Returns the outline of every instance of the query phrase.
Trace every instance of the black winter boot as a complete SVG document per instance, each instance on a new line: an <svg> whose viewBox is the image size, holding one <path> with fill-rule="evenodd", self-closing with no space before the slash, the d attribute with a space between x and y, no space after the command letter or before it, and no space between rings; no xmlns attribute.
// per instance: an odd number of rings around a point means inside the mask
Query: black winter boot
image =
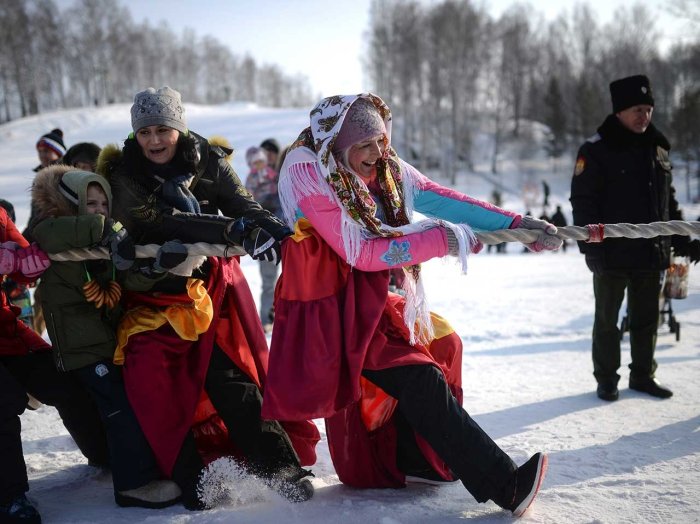
<svg viewBox="0 0 700 524"><path fill-rule="evenodd" d="M657 398L666 399L672 397L673 394L671 390L663 386L655 379L647 377L640 379L636 379L630 378L629 383L630 389L646 393Z"/></svg>
<svg viewBox="0 0 700 524"><path fill-rule="evenodd" d="M617 385L615 382L600 382L597 387L597 395L600 399L608 401L614 401L619 399L619 393Z"/></svg>
<svg viewBox="0 0 700 524"><path fill-rule="evenodd" d="M133 489L118 491L114 493L116 504L122 507L139 507L153 509L159 509L171 506L177 503L181 500L182 492L176 483L171 480L153 480L147 484Z"/></svg>
<svg viewBox="0 0 700 524"><path fill-rule="evenodd" d="M41 524L41 519L40 515L34 506L27 498L25 494L16 497L9 502L0 504L0 523L5 524Z"/></svg>
<svg viewBox="0 0 700 524"><path fill-rule="evenodd" d="M515 489L513 499L510 505L504 508L510 510L516 518L522 516L534 500L540 488L547 470L548 460L546 455L542 453L535 453L528 461L518 468L516 475Z"/></svg>
<svg viewBox="0 0 700 524"><path fill-rule="evenodd" d="M292 502L303 502L312 498L314 494L314 488L309 478L314 476L310 470L306 470L298 466L288 466L278 471L270 477L263 479L266 484L288 500Z"/></svg>

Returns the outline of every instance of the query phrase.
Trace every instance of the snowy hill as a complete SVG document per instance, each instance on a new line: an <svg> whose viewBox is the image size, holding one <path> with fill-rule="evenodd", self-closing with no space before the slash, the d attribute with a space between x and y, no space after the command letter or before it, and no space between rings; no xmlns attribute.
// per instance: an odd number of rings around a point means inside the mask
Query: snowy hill
<svg viewBox="0 0 700 524"><path fill-rule="evenodd" d="M629 354L628 336L623 340L620 401L608 404L596 398L590 351L593 304L591 277L576 249L543 255L523 254L520 245L510 244L506 255L481 253L469 259L469 275L461 276L456 266L436 260L425 265L426 288L432 308L447 318L464 340L463 377L465 409L520 463L537 450L550 453L550 468L540 495L522 522L553 523L687 523L700 521L700 270L691 270L690 297L671 303L681 327L681 339L677 342L666 324L660 327L657 354L659 379L676 393L672 399L660 401L627 389ZM163 510L119 509L113 502L110 476L87 465L51 407L22 415L25 456L30 478L30 497L36 502L45 523L195 522L279 523L379 523L512 522L512 517L492 504L477 504L460 484L438 487L413 485L403 490L353 490L338 483L324 438L318 446L319 462L314 466L316 494L311 501L297 505L286 502L251 479L227 483L223 502L213 510L191 514L180 506ZM129 105L118 105L99 108L61 111L0 125L0 196L15 203L20 227L26 223L32 171L37 162L34 145L39 136L57 126L64 130L66 145L88 140L102 145L122 140L130 132ZM272 135L282 143L291 141L308 122L308 110L275 110L230 103L221 107L187 105L189 127L205 136L225 135L238 152L233 161L238 174L245 177L243 151ZM569 216L568 185L572 159L556 175L542 155L534 155L525 173L515 145L505 150L498 182L508 188L503 207L523 211L522 182L547 180L552 189L551 203L561 203ZM480 198L488 198L496 177L489 174L485 155L477 160L478 174L459 174L458 188ZM245 257L243 266L256 298L261 284L257 264ZM687 217L696 218L700 208L683 204ZM317 421L324 436L323 421Z"/></svg>

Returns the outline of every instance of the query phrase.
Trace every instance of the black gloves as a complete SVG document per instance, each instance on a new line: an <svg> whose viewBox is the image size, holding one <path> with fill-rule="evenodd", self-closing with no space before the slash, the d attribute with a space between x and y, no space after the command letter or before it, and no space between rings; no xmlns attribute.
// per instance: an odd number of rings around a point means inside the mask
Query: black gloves
<svg viewBox="0 0 700 524"><path fill-rule="evenodd" d="M280 244L272 235L262 228L255 226L253 222L245 218L239 218L228 225L224 233L225 238L228 243L241 245L252 258L258 260L264 260L278 264L281 259L281 249Z"/></svg>
<svg viewBox="0 0 700 524"><path fill-rule="evenodd" d="M125 270L130 268L134 263L136 257L134 243L126 230L121 223L116 222L112 219L105 219L103 234L100 245L104 247L108 247L112 261L118 270Z"/></svg>
<svg viewBox="0 0 700 524"><path fill-rule="evenodd" d="M173 240L165 243L158 250L153 266L153 270L159 273L162 273L177 266L185 261L188 255L187 248L178 240Z"/></svg>
<svg viewBox="0 0 700 524"><path fill-rule="evenodd" d="M601 276L605 269L604 257L604 253L594 252L596 253L585 253L585 261L587 266L592 273L597 276Z"/></svg>
<svg viewBox="0 0 700 524"><path fill-rule="evenodd" d="M700 261L700 240L697 239L690 241L680 247L674 247L674 256L686 256L690 258L690 261L696 264Z"/></svg>

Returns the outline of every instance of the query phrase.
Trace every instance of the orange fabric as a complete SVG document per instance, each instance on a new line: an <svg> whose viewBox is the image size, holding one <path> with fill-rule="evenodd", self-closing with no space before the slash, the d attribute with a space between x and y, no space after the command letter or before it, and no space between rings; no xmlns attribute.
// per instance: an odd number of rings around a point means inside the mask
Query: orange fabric
<svg viewBox="0 0 700 524"><path fill-rule="evenodd" d="M201 334L207 331L213 319L213 305L202 280L190 278L187 284L187 290L188 304L181 300L169 305L164 309L158 309L148 306L137 306L130 309L126 312L121 321L117 333L117 346L113 360L116 365L124 365L124 350L130 336L139 333L156 330L167 322L182 340L196 341Z"/></svg>
<svg viewBox="0 0 700 524"><path fill-rule="evenodd" d="M362 395L360 401L360 408L362 420L365 426L368 431L374 431L389 422L397 406L397 401L377 386L363 377L360 377Z"/></svg>

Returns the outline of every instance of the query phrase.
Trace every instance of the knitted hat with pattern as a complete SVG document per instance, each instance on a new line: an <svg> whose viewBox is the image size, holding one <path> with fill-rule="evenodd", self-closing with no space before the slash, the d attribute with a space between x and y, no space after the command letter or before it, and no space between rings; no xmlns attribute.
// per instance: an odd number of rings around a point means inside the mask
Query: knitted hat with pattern
<svg viewBox="0 0 700 524"><path fill-rule="evenodd" d="M179 92L165 85L157 90L151 87L136 94L131 109L131 118L132 128L135 132L144 127L156 125L163 125L187 134L187 127L184 109Z"/></svg>

